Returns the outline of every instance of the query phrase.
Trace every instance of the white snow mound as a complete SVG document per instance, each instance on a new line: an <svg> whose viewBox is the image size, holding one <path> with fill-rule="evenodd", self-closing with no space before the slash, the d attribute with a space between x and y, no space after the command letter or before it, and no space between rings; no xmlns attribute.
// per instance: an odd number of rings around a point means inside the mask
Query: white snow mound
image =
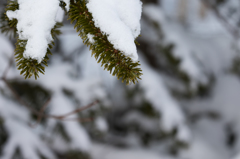
<svg viewBox="0 0 240 159"><path fill-rule="evenodd" d="M55 20L59 5L59 0L18 0L19 6L19 10L13 11L9 11L7 12L7 16L11 19L16 18L18 21L17 28L19 36L19 39L24 40L28 40L24 54L23 54L25 58L30 58L35 59L40 63L44 57L47 51L48 45L53 39L51 35L51 30L54 26L56 22Z"/></svg>
<svg viewBox="0 0 240 159"><path fill-rule="evenodd" d="M134 42L135 38L140 34L140 23L142 8L142 2L139 0L90 0L87 4L87 9L91 12L96 26L100 28L102 32L108 35L108 40L113 44L114 48L124 52L124 54L129 57L134 61L132 62L137 62L138 58L136 46Z"/></svg>

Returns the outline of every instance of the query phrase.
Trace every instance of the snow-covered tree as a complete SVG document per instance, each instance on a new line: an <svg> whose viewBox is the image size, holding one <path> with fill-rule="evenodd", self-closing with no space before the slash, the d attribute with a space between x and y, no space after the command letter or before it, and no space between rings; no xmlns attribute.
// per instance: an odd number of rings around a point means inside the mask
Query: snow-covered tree
<svg viewBox="0 0 240 159"><path fill-rule="evenodd" d="M6 16L2 18L5 25L2 26L2 32L9 32L13 27L15 32L14 34L18 36L15 53L15 56L18 68L27 79L34 75L36 80L40 73L44 73L45 69L44 65L47 66L48 56L52 54L50 50L53 46L55 37L60 34L58 29L61 25L56 22L56 16L60 5L66 10L71 22L75 22L74 26L86 45L89 47L98 62L101 62L102 66L113 74L120 78L128 84L131 82L137 82L141 75L141 69L137 67L139 66L137 51L134 43L135 39L139 36L140 32L141 2L138 0L132 0L127 2L123 1L95 1L93 0L88 2L85 0L72 1L68 0L62 1L56 0L36 1L16 0L14 1L10 1L6 8Z"/></svg>
<svg viewBox="0 0 240 159"><path fill-rule="evenodd" d="M114 158L139 159L181 159L185 158L200 159L237 159L240 151L238 138L240 134L239 107L240 92L239 69L239 39L238 35L240 10L238 0L90 0L10 0L0 2L0 10L2 14L0 24L1 29L0 40L0 159L110 159ZM120 82L117 77L126 82ZM31 79L33 75L37 80Z"/></svg>

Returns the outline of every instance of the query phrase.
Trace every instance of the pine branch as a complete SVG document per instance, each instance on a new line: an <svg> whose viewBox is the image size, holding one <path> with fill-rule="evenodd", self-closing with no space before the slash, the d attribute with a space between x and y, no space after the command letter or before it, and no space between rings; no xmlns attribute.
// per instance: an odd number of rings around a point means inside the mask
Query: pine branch
<svg viewBox="0 0 240 159"><path fill-rule="evenodd" d="M139 62L133 62L132 59L124 55L123 52L113 47L113 44L110 43L107 35L101 32L101 29L95 26L92 15L88 10L86 6L86 0L79 0L75 1L71 1L69 13L69 18L73 24L75 21L75 25L74 27L79 34L82 39L84 44L88 46L91 51L92 49L92 56L94 55L99 64L101 61L101 66L104 66L104 69L107 69L113 76L117 76L118 78L122 78L122 82L126 81L126 85L132 82L135 84L138 80L142 74L142 70L137 66L140 66ZM89 39L89 35L92 35L94 42L92 42L92 39Z"/></svg>
<svg viewBox="0 0 240 159"><path fill-rule="evenodd" d="M19 9L19 4L18 6L17 0L11 1L12 0L8 0L8 4L5 8L5 12L2 13L0 19L0 28L1 32L7 34L5 35L9 35L12 38L16 38L17 36L17 30L16 25L17 27L17 21L18 23L17 19L10 20L7 16L6 13L8 11L14 11Z"/></svg>
<svg viewBox="0 0 240 159"><path fill-rule="evenodd" d="M16 45L15 53L15 57L17 64L18 69L21 70L20 74L24 76L26 80L26 78L31 78L34 74L34 76L36 80L39 76L39 72L40 73L44 74L45 70L45 66L48 66L47 62L49 59L49 55L53 55L52 54L50 50L53 46L54 45L54 41L50 44L48 46L47 52L41 63L38 63L37 60L33 59L27 59L23 57L23 52L24 54L26 43L27 45L27 40L19 40L18 38ZM56 24L54 27L51 31L51 32L53 39L57 39L57 35L61 34L60 30L57 29L63 25L60 23L56 23Z"/></svg>
<svg viewBox="0 0 240 159"><path fill-rule="evenodd" d="M24 58L23 55L27 42L27 40L22 40L18 39L16 45L15 53L15 57L18 69L21 70L20 73L22 76L22 73L26 80L26 78L30 78L34 76L36 80L39 76L39 72L40 73L44 74L45 70L45 66L48 66L47 62L49 59L49 55L53 55L52 54L50 50L53 46L54 45L54 41L50 42L52 43L48 45L48 48L46 54L41 63L38 63L37 60L29 58L29 59ZM14 11L19 9L19 5L17 1L17 0L13 1L9 0L5 10L5 12L1 17L1 24L0 28L2 33L11 34L9 35L15 37L13 38L18 38L17 35L17 23L18 23L17 19L13 19L11 20L6 16L7 11ZM57 38L57 35L61 34L60 30L58 29L63 25L60 23L56 23L54 27L51 31L51 34L54 40Z"/></svg>

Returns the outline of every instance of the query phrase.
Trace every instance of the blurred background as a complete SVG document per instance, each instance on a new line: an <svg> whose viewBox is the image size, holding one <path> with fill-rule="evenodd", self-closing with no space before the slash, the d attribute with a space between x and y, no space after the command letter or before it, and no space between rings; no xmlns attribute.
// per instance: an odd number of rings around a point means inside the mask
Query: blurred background
<svg viewBox="0 0 240 159"><path fill-rule="evenodd" d="M58 38L46 71L38 80L30 79L26 80L20 75L13 60L15 40L0 32L0 159L240 159L240 54L240 0L143 0L143 10L141 22L141 37L137 39L140 44L138 48L139 58L143 72L142 80L136 85L132 84L127 86L115 77L113 77L98 64L74 29L65 15L63 22L62 33ZM97 100L100 102L85 110L71 115L64 120L44 116L40 119L36 112L54 115L63 115L92 103ZM4 11L6 0L0 0L0 12Z"/></svg>

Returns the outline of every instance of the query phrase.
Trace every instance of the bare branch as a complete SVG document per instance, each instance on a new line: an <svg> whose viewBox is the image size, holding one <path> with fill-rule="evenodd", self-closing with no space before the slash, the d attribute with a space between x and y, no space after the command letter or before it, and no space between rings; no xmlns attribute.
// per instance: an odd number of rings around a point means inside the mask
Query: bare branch
<svg viewBox="0 0 240 159"><path fill-rule="evenodd" d="M21 98L15 91L11 86L6 80L7 79L3 79L7 86L11 91L15 97L19 102L20 103L24 106L28 108L32 113L38 116L37 124L40 123L43 117L46 118L51 118L63 121L91 121L93 120L89 118L87 119L81 119L77 118L71 119L64 119L71 115L78 113L87 109L99 103L99 101L97 100L93 102L88 105L77 109L71 112L67 113L63 115L52 115L44 114L44 111L47 107L50 102L50 99L44 104L40 112L34 109L30 106L24 101Z"/></svg>
<svg viewBox="0 0 240 159"><path fill-rule="evenodd" d="M56 118L61 120L71 115L76 114L93 106L97 104L98 103L100 102L97 100L95 102L91 103L88 105L77 109L71 112L67 113L63 115L58 116L52 115L50 117Z"/></svg>
<svg viewBox="0 0 240 159"><path fill-rule="evenodd" d="M46 108L48 105L50 101L50 99L44 104L40 112L38 112L38 111L34 109L30 106L24 101L21 98L15 91L12 87L5 78L4 80L3 78L3 80L12 93L19 103L27 108L34 114L38 116L38 122L36 123L40 123L43 117L48 118L52 118L60 120L62 120L71 115L78 113L91 107L97 104L98 103L100 102L97 99L95 102L91 103L88 105L77 109L73 111L63 115L48 115L43 113ZM73 120L77 120L81 121L83 119L75 119ZM66 120L72 121L72 119L68 119Z"/></svg>
<svg viewBox="0 0 240 159"><path fill-rule="evenodd" d="M92 122L93 120L93 118L69 118L61 120L64 121L72 121L85 122Z"/></svg>
<svg viewBox="0 0 240 159"><path fill-rule="evenodd" d="M26 102L21 99L21 98L17 93L8 82L4 77L3 80L6 85L9 89L20 104L28 108L33 114L37 115L40 113L34 109L26 103Z"/></svg>
<svg viewBox="0 0 240 159"><path fill-rule="evenodd" d="M51 99L48 99L47 101L43 106L38 116L37 123L36 121L35 125L31 126L33 127L36 127L41 121L44 115L44 112L50 102Z"/></svg>

